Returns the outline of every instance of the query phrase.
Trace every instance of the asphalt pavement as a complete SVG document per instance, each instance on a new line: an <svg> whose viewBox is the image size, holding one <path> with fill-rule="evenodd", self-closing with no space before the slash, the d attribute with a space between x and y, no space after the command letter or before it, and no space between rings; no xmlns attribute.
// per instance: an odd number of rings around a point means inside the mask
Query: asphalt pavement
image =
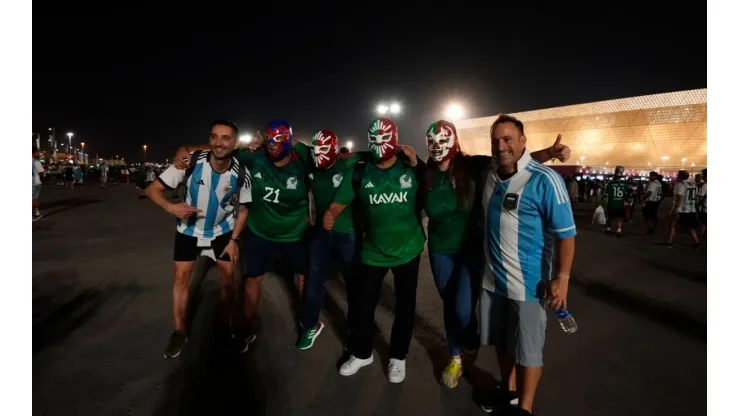
<svg viewBox="0 0 740 416"><path fill-rule="evenodd" d="M41 209L47 216L33 224L33 413L41 415L412 415L483 414L474 401L484 396L499 378L494 351L485 347L456 389L443 389L436 380L447 360L441 303L432 279L426 251L421 261L415 330L407 365L407 380L399 385L390 384L385 377L394 304L392 279L387 277L376 315L375 363L349 378L338 375L337 366L346 334L344 285L340 277L328 282L322 319L327 325L312 350L300 351L295 346L295 294L291 279L274 274L266 276L261 304L259 338L249 352L236 358L215 347L214 315L219 285L213 269L203 281L192 283L194 311L190 342L177 360L165 360L162 354L172 327L171 296L174 219L137 195L133 185L115 185L102 190L94 186L72 191L44 185L41 195ZM688 236L680 234L673 249L658 247L664 228L654 237L646 237L643 222L625 226L625 239L610 238L589 222L594 206L579 203L575 210L579 231L568 307L579 324L577 333L562 333L553 314L549 314L544 373L535 404L538 415L690 415L706 413L706 250L691 251Z"/></svg>

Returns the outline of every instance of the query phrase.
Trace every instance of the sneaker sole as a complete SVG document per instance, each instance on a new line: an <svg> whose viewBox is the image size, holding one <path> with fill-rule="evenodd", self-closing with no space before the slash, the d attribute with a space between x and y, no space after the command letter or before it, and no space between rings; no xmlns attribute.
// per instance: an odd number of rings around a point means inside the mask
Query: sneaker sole
<svg viewBox="0 0 740 416"><path fill-rule="evenodd" d="M299 347L300 350L307 350L311 348L314 344L316 340L322 331L323 331L324 325L322 324L316 332L311 340L310 344L308 346L304 347Z"/></svg>
<svg viewBox="0 0 740 416"><path fill-rule="evenodd" d="M256 340L256 335L253 334L245 340L245 345L243 349L237 352L238 355L246 353L249 349L250 345L253 344Z"/></svg>
<svg viewBox="0 0 740 416"><path fill-rule="evenodd" d="M389 382L395 384L399 384L405 381L405 375L404 377L399 380L400 379L391 379L389 376Z"/></svg>
<svg viewBox="0 0 740 416"><path fill-rule="evenodd" d="M165 352L164 357L164 358L169 359L173 359L177 357L181 354L182 350L188 342L187 338L186 340L181 347L174 355L168 356Z"/></svg>
<svg viewBox="0 0 740 416"><path fill-rule="evenodd" d="M363 367L371 365L373 362L373 360L370 360L370 361L356 368L353 372L347 373L343 373L341 369L340 370L340 375L345 376L350 376L355 374Z"/></svg>

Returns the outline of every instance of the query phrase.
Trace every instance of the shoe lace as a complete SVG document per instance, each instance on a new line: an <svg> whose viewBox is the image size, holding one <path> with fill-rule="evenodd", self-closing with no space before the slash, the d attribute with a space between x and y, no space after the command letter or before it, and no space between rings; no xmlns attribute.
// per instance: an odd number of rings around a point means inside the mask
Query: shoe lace
<svg viewBox="0 0 740 416"><path fill-rule="evenodd" d="M400 372L401 370L401 362L397 360L392 360L390 363L390 367L389 372Z"/></svg>

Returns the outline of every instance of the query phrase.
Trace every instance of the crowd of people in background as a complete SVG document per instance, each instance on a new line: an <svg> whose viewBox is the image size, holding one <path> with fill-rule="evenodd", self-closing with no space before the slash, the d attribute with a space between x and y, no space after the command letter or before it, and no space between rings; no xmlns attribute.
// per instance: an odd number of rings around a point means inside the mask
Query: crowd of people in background
<svg viewBox="0 0 740 416"><path fill-rule="evenodd" d="M672 201L667 217L669 228L663 247L672 247L677 227L687 229L694 242L694 249L698 249L700 245L699 241L706 234L707 190L707 169L703 169L701 173L694 174L693 181L688 171L680 170L675 180L667 178L655 171L650 172L648 177L624 175L623 167L618 167L614 174L597 178L590 175L573 175L564 177L571 203L596 204L606 204L606 223L603 231L612 235L611 223L617 222L615 236L622 238L622 224L634 224L637 213L641 212L646 225L646 235L654 235L661 214L660 209L670 207L660 203L667 198Z"/></svg>
<svg viewBox="0 0 740 416"><path fill-rule="evenodd" d="M130 165L101 163L97 165L90 165L79 163L73 160L61 160L57 162L42 160L42 154L34 147L32 152L33 168L33 192L32 196L33 208L33 220L41 219L42 215L37 205L42 183L52 184L71 190L79 189L85 186L99 186L104 189L110 185L127 184L133 183L138 190L140 199L146 198L144 191L149 184L166 169L166 166L153 163L139 163Z"/></svg>

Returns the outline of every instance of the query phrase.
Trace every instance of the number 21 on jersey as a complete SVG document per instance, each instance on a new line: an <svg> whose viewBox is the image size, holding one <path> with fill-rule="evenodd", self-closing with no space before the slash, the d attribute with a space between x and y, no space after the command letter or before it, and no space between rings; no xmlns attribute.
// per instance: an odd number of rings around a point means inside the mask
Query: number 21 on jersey
<svg viewBox="0 0 740 416"><path fill-rule="evenodd" d="M267 192L263 199L269 202L274 203L279 203L279 199L280 189L276 189L271 187L264 187Z"/></svg>

